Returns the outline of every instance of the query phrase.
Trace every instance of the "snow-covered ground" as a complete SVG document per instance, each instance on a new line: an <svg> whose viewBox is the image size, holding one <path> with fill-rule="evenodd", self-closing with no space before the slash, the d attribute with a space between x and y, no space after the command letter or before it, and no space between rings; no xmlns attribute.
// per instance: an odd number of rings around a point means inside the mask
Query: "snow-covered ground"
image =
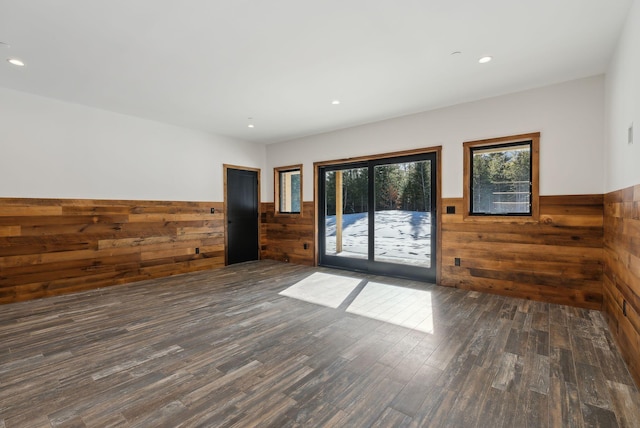
<svg viewBox="0 0 640 428"><path fill-rule="evenodd" d="M424 212L393 210L375 212L375 260L426 267L430 267L431 235L431 220L430 213ZM343 250L338 256L358 258L367 258L368 248L368 213L357 213L343 215L342 239L343 243ZM326 216L326 253L330 255L336 255L336 221L335 216Z"/></svg>

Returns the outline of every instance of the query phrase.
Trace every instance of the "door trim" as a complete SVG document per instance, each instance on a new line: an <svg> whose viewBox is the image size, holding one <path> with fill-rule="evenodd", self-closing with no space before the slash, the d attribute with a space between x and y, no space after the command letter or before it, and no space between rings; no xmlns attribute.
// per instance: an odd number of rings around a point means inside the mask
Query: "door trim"
<svg viewBox="0 0 640 428"><path fill-rule="evenodd" d="M385 153L333 160L314 162L314 210L316 217L318 216L319 204L319 169L323 166L348 164L357 162L381 160L388 158L424 154L435 153L436 163L436 219L437 223L436 228L436 284L440 286L442 275L442 201L441 178L442 174L441 169L442 146L433 146L431 147ZM314 265L318 267L319 259L319 226L317 220L314 224Z"/></svg>
<svg viewBox="0 0 640 428"><path fill-rule="evenodd" d="M228 220L227 205L227 173L228 169L231 169L256 172L258 181L257 188L258 225L258 260L262 259L260 250L262 241L261 227L261 216L262 212L261 201L261 169L259 168L247 167L229 164L223 164L224 202L223 204L224 208L224 252L225 266L228 265L228 226L227 218Z"/></svg>

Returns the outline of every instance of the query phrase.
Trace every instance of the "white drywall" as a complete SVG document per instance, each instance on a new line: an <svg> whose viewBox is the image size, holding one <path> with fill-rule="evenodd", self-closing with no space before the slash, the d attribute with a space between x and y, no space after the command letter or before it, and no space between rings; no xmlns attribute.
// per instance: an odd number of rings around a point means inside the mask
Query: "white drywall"
<svg viewBox="0 0 640 428"><path fill-rule="evenodd" d="M439 145L443 145L442 178L444 197L462 197L462 143L466 141L541 131L541 195L602 193L604 174L603 148L604 130L604 77L596 76L546 87L398 118L268 146L260 145L5 89L0 89L0 197L127 199L223 201L223 163L262 168L262 201L273 201L273 167L304 163L304 200L313 200L313 162ZM626 173L625 186L640 182L633 159L627 159L624 153L610 161L609 176ZM637 97L623 97L629 103L634 102L637 117ZM622 160L627 166L621 172L615 169ZM627 71L625 82L634 75ZM609 183L609 189L623 186Z"/></svg>
<svg viewBox="0 0 640 428"><path fill-rule="evenodd" d="M313 200L313 162L442 145L442 197L463 197L463 142L533 132L541 132L540 153L540 195L595 194L603 192L604 169L603 152L604 126L604 76L595 76L545 87L379 122L267 146L267 169L271 172L274 167L303 163L304 201ZM270 179L263 200L273 200L273 179Z"/></svg>
<svg viewBox="0 0 640 428"><path fill-rule="evenodd" d="M223 201L223 163L263 169L263 187L267 181L264 168L266 156L264 146L147 120L0 88L0 197L72 198L193 201Z"/></svg>
<svg viewBox="0 0 640 428"><path fill-rule="evenodd" d="M640 2L636 0L631 8L607 73L606 86L607 135L606 140L606 191L609 192L640 184ZM628 129L632 123L634 127L634 144L628 144Z"/></svg>

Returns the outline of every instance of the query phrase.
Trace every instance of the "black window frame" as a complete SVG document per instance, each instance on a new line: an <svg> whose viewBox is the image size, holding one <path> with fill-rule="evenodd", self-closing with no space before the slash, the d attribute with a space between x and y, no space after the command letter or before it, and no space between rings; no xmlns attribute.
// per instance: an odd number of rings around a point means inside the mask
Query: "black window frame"
<svg viewBox="0 0 640 428"><path fill-rule="evenodd" d="M512 141L507 143L480 145L469 147L469 170L470 170L468 186L469 186L469 216L522 217L533 217L533 139L526 139L528 140ZM529 148L529 183L528 187L529 193L529 197L528 212L474 212L474 188L473 184L474 174L474 152L486 151L489 148L494 150L505 149L512 147L526 146Z"/></svg>
<svg viewBox="0 0 640 428"><path fill-rule="evenodd" d="M301 216L303 208L303 177L302 164L298 165L294 165L274 168L274 207L276 215L282 215ZM299 211L282 211L282 175L290 172L298 172L300 177L299 184Z"/></svg>
<svg viewBox="0 0 640 428"><path fill-rule="evenodd" d="M530 132L532 133L521 134L470 141L463 142L463 203L462 220L466 222L499 222L519 224L532 223L540 223L540 152L541 132ZM471 148L477 147L488 149L510 143L517 143L521 144L529 141L532 141L530 158L531 164L531 215L522 215L522 212L517 215L494 214L474 215L471 214L470 196L472 184L471 165L473 160L471 154Z"/></svg>

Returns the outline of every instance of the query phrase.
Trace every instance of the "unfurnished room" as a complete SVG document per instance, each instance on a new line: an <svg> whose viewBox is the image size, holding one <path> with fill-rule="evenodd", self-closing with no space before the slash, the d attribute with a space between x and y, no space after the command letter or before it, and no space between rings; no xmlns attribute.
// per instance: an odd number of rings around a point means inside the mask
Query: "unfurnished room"
<svg viewBox="0 0 640 428"><path fill-rule="evenodd" d="M640 124L640 0L398 0L83 1L0 0L0 427L640 427L640 141L634 127Z"/></svg>

